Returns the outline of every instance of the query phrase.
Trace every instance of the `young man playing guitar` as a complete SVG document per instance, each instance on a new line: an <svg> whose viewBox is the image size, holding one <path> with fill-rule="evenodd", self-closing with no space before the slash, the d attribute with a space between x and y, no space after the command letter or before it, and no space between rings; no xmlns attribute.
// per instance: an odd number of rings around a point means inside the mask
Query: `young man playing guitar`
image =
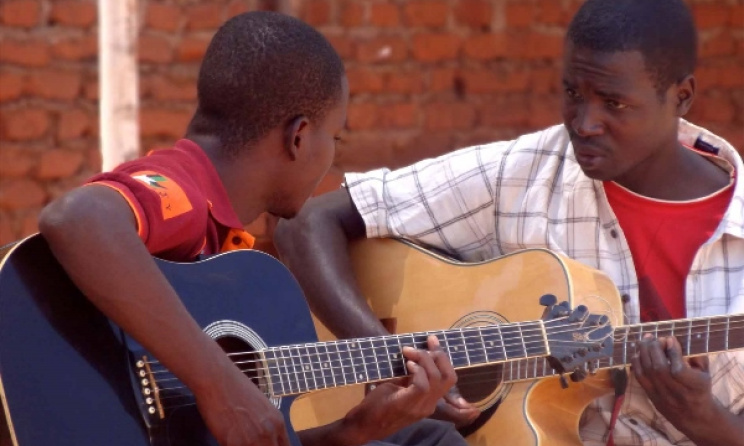
<svg viewBox="0 0 744 446"><path fill-rule="evenodd" d="M385 333L353 281L346 245L352 240L364 237L394 237L408 239L446 252L464 261L486 260L525 248L547 248L607 273L622 294L627 323L744 312L744 185L738 178L744 168L740 155L726 141L681 119L691 107L695 95L696 33L690 12L681 0L587 0L572 21L565 41L563 124L510 141L468 148L393 171L385 169L346 176L345 188L311 200L294 221L281 221L275 238L283 259L299 279L315 314L339 337ZM734 354L720 354L707 368L684 360L677 340L647 338L638 344L623 405L616 411L614 395L596 400L583 415L580 433L585 444L744 445L744 359ZM451 410L452 419L465 424L468 418Z"/></svg>
<svg viewBox="0 0 744 446"><path fill-rule="evenodd" d="M223 25L214 37L206 53L198 79L198 106L185 138L170 148L120 166L112 172L101 174L47 206L40 217L41 232L75 285L106 315L136 339L194 392L200 413L221 446L285 446L289 444L282 417L273 405L193 320L150 256L177 261L190 261L206 255L252 246L253 238L242 229L264 211L287 219L296 215L333 161L335 140L345 124L348 90L342 61L321 34L298 20L281 14L257 12L237 16ZM457 378L449 361L432 337L428 350L406 350L410 380L377 386L344 420L299 434L304 445L360 445L377 439L389 444L454 445L462 441L450 425L429 420L406 427L432 413L438 400L451 388Z"/></svg>

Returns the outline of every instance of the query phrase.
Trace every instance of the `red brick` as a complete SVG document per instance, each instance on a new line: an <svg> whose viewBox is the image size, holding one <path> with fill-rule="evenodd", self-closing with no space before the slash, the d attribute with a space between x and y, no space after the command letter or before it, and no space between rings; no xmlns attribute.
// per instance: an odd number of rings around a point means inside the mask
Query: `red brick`
<svg viewBox="0 0 744 446"><path fill-rule="evenodd" d="M729 25L740 28L744 27L744 3L740 3L737 5L733 5L730 12L729 17Z"/></svg>
<svg viewBox="0 0 744 446"><path fill-rule="evenodd" d="M17 210L42 205L48 196L39 183L27 178L20 178L4 182L0 188L0 207L9 210Z"/></svg>
<svg viewBox="0 0 744 446"><path fill-rule="evenodd" d="M99 84L97 79L85 83L84 88L84 95L86 99L95 100L95 101L99 100L100 92Z"/></svg>
<svg viewBox="0 0 744 446"><path fill-rule="evenodd" d="M709 57L732 56L736 51L736 44L731 34L728 30L722 30L717 32L713 35L701 40L700 49L700 57L704 58Z"/></svg>
<svg viewBox="0 0 744 446"><path fill-rule="evenodd" d="M331 7L328 0L303 0L301 3L300 18L312 26L320 26L328 24L330 21L331 11Z"/></svg>
<svg viewBox="0 0 744 446"><path fill-rule="evenodd" d="M0 40L0 62L24 66L37 67L46 65L50 61L49 47L45 42L38 41Z"/></svg>
<svg viewBox="0 0 744 446"><path fill-rule="evenodd" d="M81 91L82 81L81 74L75 71L49 70L35 71L28 79L27 84L27 90L29 94L48 99L70 100L79 96Z"/></svg>
<svg viewBox="0 0 744 446"><path fill-rule="evenodd" d="M430 82L428 89L434 92L446 91L453 88L457 74L458 74L456 70L451 68L442 68L432 70Z"/></svg>
<svg viewBox="0 0 744 446"><path fill-rule="evenodd" d="M713 28L726 25L728 23L730 14L729 8L721 2L714 2L710 3L697 3L692 6L693 15L698 29L704 29Z"/></svg>
<svg viewBox="0 0 744 446"><path fill-rule="evenodd" d="M143 78L143 90L152 98L163 101L172 100L192 101L196 99L196 80L191 78L171 76L169 77L156 76L149 78Z"/></svg>
<svg viewBox="0 0 744 446"><path fill-rule="evenodd" d="M529 126L533 128L542 128L557 124L562 122L561 107L562 109L562 100L561 96L554 94L546 95L533 95L530 97Z"/></svg>
<svg viewBox="0 0 744 446"><path fill-rule="evenodd" d="M454 15L458 23L467 26L474 28L483 28L488 27L491 23L493 15L492 4L490 2L482 0L460 0L456 5L454 11Z"/></svg>
<svg viewBox="0 0 744 446"><path fill-rule="evenodd" d="M163 37L149 34L140 34L138 42L138 59L140 63L170 63L173 59L173 49L171 43Z"/></svg>
<svg viewBox="0 0 744 446"><path fill-rule="evenodd" d="M183 15L179 6L173 5L149 2L147 5L145 16L145 24L148 28L166 31L174 31L178 29Z"/></svg>
<svg viewBox="0 0 744 446"><path fill-rule="evenodd" d="M463 49L464 54L469 57L478 60L487 60L506 56L509 50L510 39L506 33L490 33L471 36L464 42Z"/></svg>
<svg viewBox="0 0 744 446"><path fill-rule="evenodd" d="M706 121L718 123L728 123L733 121L736 115L736 110L731 100L727 97L714 97L701 95L696 98L694 108L702 117Z"/></svg>
<svg viewBox="0 0 744 446"><path fill-rule="evenodd" d="M227 17L228 19L240 14L256 9L255 0L235 0L230 3L227 8Z"/></svg>
<svg viewBox="0 0 744 446"><path fill-rule="evenodd" d="M536 8L536 20L541 23L557 25L566 23L566 13L563 9L561 2L554 0L540 0Z"/></svg>
<svg viewBox="0 0 744 446"><path fill-rule="evenodd" d="M465 88L468 93L475 93L514 92L524 92L528 90L529 84L529 74L522 71L514 70L504 70L500 71L488 69L472 69L463 71L461 74Z"/></svg>
<svg viewBox="0 0 744 446"><path fill-rule="evenodd" d="M729 88L744 87L744 65L740 64L735 64L720 70L719 79L720 84L722 87Z"/></svg>
<svg viewBox="0 0 744 446"><path fill-rule="evenodd" d="M12 140L30 140L40 138L47 132L50 123L47 111L40 109L20 109L16 110L7 110L1 115L0 124L0 138Z"/></svg>
<svg viewBox="0 0 744 446"><path fill-rule="evenodd" d="M451 131L444 131L437 129L421 133L401 147L395 147L393 154L393 158L386 166L393 168L405 166L423 159L438 156L448 152L454 149L453 136Z"/></svg>
<svg viewBox="0 0 744 446"><path fill-rule="evenodd" d="M9 26L30 28L39 24L41 10L39 1L27 0L9 0L0 4L0 23Z"/></svg>
<svg viewBox="0 0 744 446"><path fill-rule="evenodd" d="M435 62L454 59L457 57L462 43L459 37L456 35L445 33L438 34L418 34L413 37L412 52L417 60L425 62Z"/></svg>
<svg viewBox="0 0 744 446"><path fill-rule="evenodd" d="M479 121L481 125L497 128L510 127L520 127L526 125L529 120L529 111L527 98L522 95L497 95L492 99L483 103L478 106Z"/></svg>
<svg viewBox="0 0 744 446"><path fill-rule="evenodd" d="M445 1L437 0L411 0L405 3L404 13L406 24L410 26L439 27L446 24L449 13L449 7Z"/></svg>
<svg viewBox="0 0 744 446"><path fill-rule="evenodd" d="M187 27L190 30L194 30L217 29L223 22L223 13L221 5L212 3L206 3L202 4L199 4L189 7L185 12Z"/></svg>
<svg viewBox="0 0 744 446"><path fill-rule="evenodd" d="M90 33L80 37L70 37L64 38L53 43L51 50L54 57L59 59L75 61L88 60L96 60L98 53L98 45L97 34Z"/></svg>
<svg viewBox="0 0 744 446"><path fill-rule="evenodd" d="M529 91L534 94L557 93L561 84L561 73L559 69L552 67L545 67L539 68L535 67L529 70Z"/></svg>
<svg viewBox="0 0 744 446"><path fill-rule="evenodd" d="M187 112L178 110L157 109L143 108L140 112L140 127L142 136L146 137L157 136L175 138L179 138L183 136L190 121L192 114Z"/></svg>
<svg viewBox="0 0 744 446"><path fill-rule="evenodd" d="M398 26L400 22L399 6L397 4L383 3L376 3L371 5L370 16L370 22L373 26L382 27L391 27Z"/></svg>
<svg viewBox="0 0 744 446"><path fill-rule="evenodd" d="M324 33L324 35L334 48L338 54L342 59L349 59L353 58L355 49L352 40L347 36L343 34L339 35Z"/></svg>
<svg viewBox="0 0 744 446"><path fill-rule="evenodd" d="M35 164L35 159L32 155L29 150L23 147L9 147L4 143L1 151L0 149L0 177L5 178L9 178L13 177L17 178L26 176Z"/></svg>
<svg viewBox="0 0 744 446"><path fill-rule="evenodd" d="M87 155L86 164L85 168L93 172L100 172L102 168L102 157L101 152L99 148L95 148L87 151Z"/></svg>
<svg viewBox="0 0 744 446"><path fill-rule="evenodd" d="M397 103L395 104L388 104L384 105L384 112L380 114L380 127L385 128L410 128L417 127L419 112L419 108L417 104L411 103Z"/></svg>
<svg viewBox="0 0 744 446"><path fill-rule="evenodd" d="M38 168L36 177L43 180L67 178L71 176L77 172L83 163L83 154L78 151L59 149L47 150L42 154Z"/></svg>
<svg viewBox="0 0 744 446"><path fill-rule="evenodd" d="M432 130L444 131L457 130L464 130L471 129L475 122L476 114L473 105L468 103L435 103L425 105L426 115L426 128Z"/></svg>
<svg viewBox="0 0 744 446"><path fill-rule="evenodd" d="M511 53L515 57L522 57L530 59L558 59L563 55L564 39L563 35L558 33L552 34L548 34L535 31L529 33L523 41L526 47L519 55ZM520 46L515 45L513 49L520 48Z"/></svg>
<svg viewBox="0 0 744 446"><path fill-rule="evenodd" d="M35 233L38 232L38 219L40 212L41 207L34 209L26 211L25 215L22 220L21 227L21 232L20 237L26 237Z"/></svg>
<svg viewBox="0 0 744 446"><path fill-rule="evenodd" d="M52 2L52 9L50 18L52 22L63 25L85 28L89 27L95 23L97 19L97 12L96 3L91 0L57 0Z"/></svg>
<svg viewBox="0 0 744 446"><path fill-rule="evenodd" d="M21 74L9 72L0 72L0 102L7 102L21 97L23 93L24 79Z"/></svg>
<svg viewBox="0 0 744 446"><path fill-rule="evenodd" d="M177 60L184 62L200 62L203 58L210 41L207 37L191 36L193 37L184 37L180 42L177 51Z"/></svg>
<svg viewBox="0 0 744 446"><path fill-rule="evenodd" d="M534 16L534 6L528 3L519 1L521 2L516 2L508 3L505 8L506 23L508 27L527 27L533 24Z"/></svg>
<svg viewBox="0 0 744 446"><path fill-rule="evenodd" d="M423 74L420 72L412 72L408 73L397 70L385 75L385 90L391 93L410 94L414 94L423 92Z"/></svg>
<svg viewBox="0 0 744 446"><path fill-rule="evenodd" d="M365 67L349 68L346 73L349 82L350 94L367 93L378 93L384 90L383 76L379 73Z"/></svg>
<svg viewBox="0 0 744 446"><path fill-rule="evenodd" d="M83 137L91 133L91 120L89 114L80 109L66 109L60 113L57 130L57 138L61 141Z"/></svg>
<svg viewBox="0 0 744 446"><path fill-rule="evenodd" d="M364 20L364 5L356 0L346 0L339 6L340 8L339 17L340 25L346 28L359 26L363 24Z"/></svg>
<svg viewBox="0 0 744 446"><path fill-rule="evenodd" d="M15 241L19 238L16 234L12 224L12 220L10 215L4 212L0 212L0 245L4 245Z"/></svg>
<svg viewBox="0 0 744 446"><path fill-rule="evenodd" d="M406 59L408 51L406 43L401 37L378 37L357 43L356 48L356 55L358 60L365 63L380 62L399 62Z"/></svg>
<svg viewBox="0 0 744 446"><path fill-rule="evenodd" d="M353 103L348 105L347 120L347 126L349 130L367 130L375 128L379 121L377 105L372 103Z"/></svg>

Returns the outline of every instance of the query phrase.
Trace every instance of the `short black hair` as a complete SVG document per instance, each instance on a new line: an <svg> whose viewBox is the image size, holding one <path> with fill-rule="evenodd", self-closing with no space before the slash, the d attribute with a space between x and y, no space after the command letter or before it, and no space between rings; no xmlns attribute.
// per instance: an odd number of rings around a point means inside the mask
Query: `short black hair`
<svg viewBox="0 0 744 446"><path fill-rule="evenodd" d="M642 54L646 68L654 80L658 94L664 93L673 83L679 82L692 73L697 65L697 34L691 12L682 0L587 0L577 12L569 26L567 37L575 46L601 52L638 51Z"/></svg>
<svg viewBox="0 0 744 446"><path fill-rule="evenodd" d="M207 134L219 137L225 154L235 155L244 147L260 140L276 127L288 123L301 114L312 120L322 120L328 110L341 99L344 65L337 53L323 35L309 25L296 18L275 12L255 11L237 15L222 25L209 44L200 68L197 84L198 107L188 129L189 133Z"/></svg>

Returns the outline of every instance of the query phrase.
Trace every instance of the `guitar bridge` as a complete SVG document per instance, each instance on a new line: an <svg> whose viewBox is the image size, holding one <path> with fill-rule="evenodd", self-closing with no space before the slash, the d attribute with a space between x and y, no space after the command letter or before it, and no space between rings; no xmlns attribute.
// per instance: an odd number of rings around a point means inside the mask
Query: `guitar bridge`
<svg viewBox="0 0 744 446"><path fill-rule="evenodd" d="M163 409L160 398L160 390L150 367L147 356L143 356L136 364L138 370L139 381L143 395L145 404L147 405L147 412L151 415L157 414L160 420L165 418Z"/></svg>

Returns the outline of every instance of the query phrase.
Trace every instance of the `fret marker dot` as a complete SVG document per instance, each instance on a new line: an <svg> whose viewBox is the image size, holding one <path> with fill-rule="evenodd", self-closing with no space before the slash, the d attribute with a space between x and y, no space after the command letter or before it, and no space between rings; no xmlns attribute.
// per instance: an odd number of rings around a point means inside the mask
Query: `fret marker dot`
<svg viewBox="0 0 744 446"><path fill-rule="evenodd" d="M305 370L310 370L310 369L309 365L305 365Z"/></svg>
<svg viewBox="0 0 744 446"><path fill-rule="evenodd" d="M359 380L363 380L364 379L363 375L359 374L358 377Z"/></svg>
<svg viewBox="0 0 744 446"><path fill-rule="evenodd" d="M328 363L323 363L323 367L326 368L330 367L329 366Z"/></svg>

